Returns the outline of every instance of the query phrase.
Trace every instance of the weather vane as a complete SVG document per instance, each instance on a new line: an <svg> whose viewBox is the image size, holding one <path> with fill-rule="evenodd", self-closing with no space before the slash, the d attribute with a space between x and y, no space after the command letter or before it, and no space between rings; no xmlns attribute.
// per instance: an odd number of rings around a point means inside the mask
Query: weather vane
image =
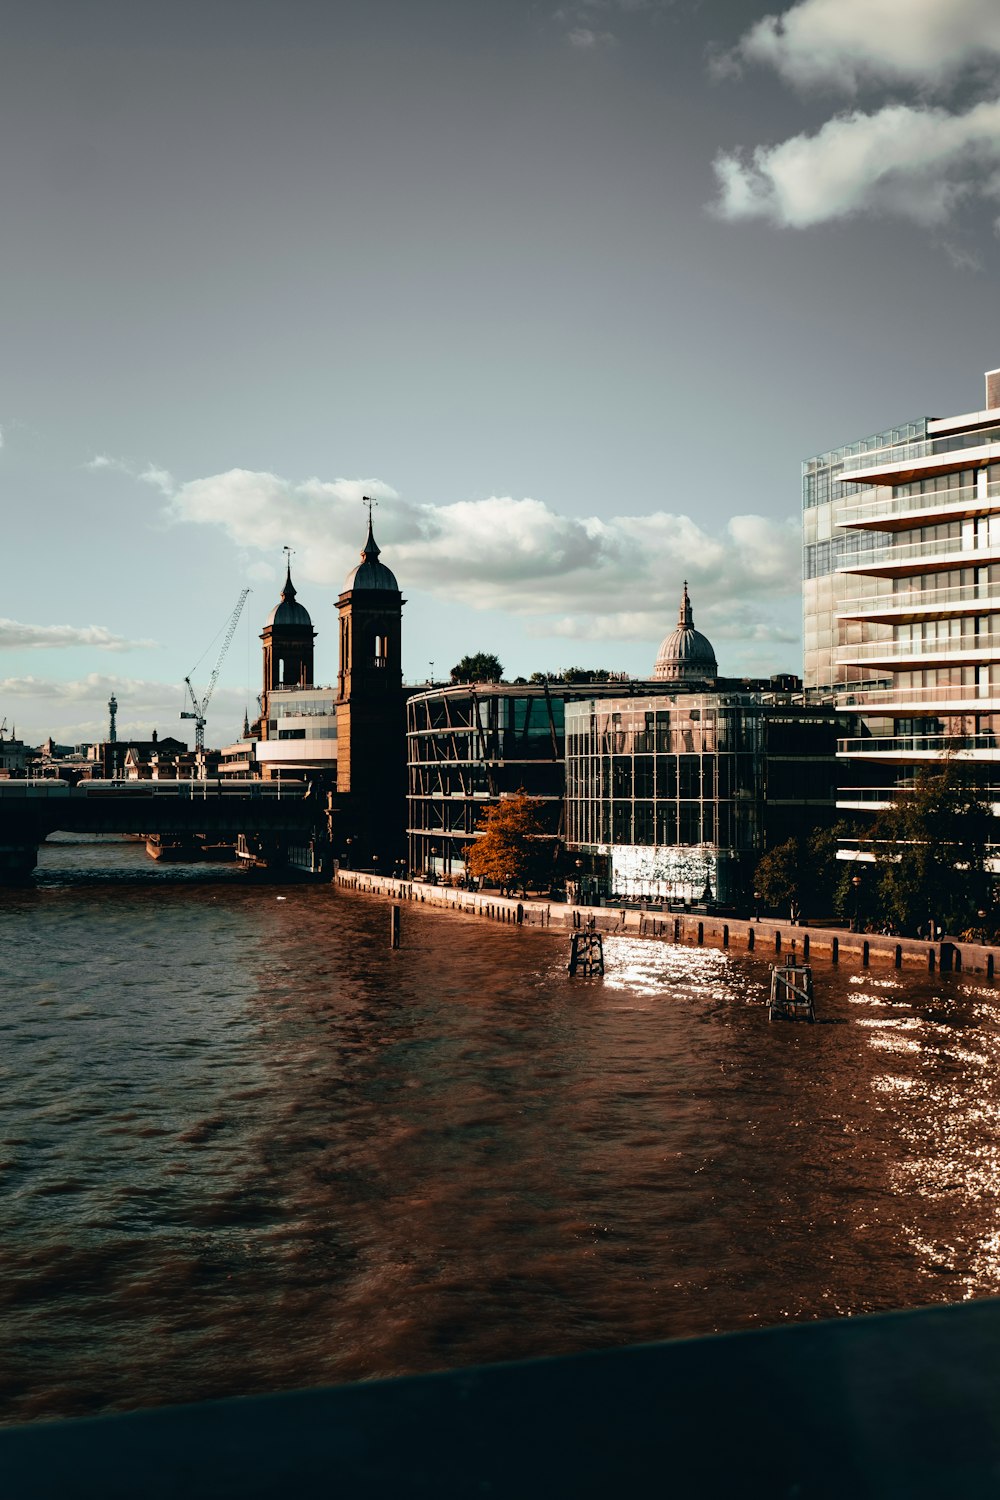
<svg viewBox="0 0 1000 1500"><path fill-rule="evenodd" d="M368 507L369 513L369 524L372 525L372 513L373 507L377 506L378 502L375 498L368 496L363 496L363 503Z"/></svg>
<svg viewBox="0 0 1000 1500"><path fill-rule="evenodd" d="M290 573L290 561L291 557L294 553L293 549L287 545L283 545L283 551L286 555L286 567L288 572Z"/></svg>

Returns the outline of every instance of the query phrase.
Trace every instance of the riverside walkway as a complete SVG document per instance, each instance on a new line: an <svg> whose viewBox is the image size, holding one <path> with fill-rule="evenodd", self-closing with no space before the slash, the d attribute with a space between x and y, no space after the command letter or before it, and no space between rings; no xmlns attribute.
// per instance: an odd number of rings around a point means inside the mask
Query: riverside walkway
<svg viewBox="0 0 1000 1500"><path fill-rule="evenodd" d="M853 931L843 928L803 925L777 919L724 916L698 912L664 913L627 906L581 907L569 903L509 899L488 891L475 891L414 880L401 880L360 871L339 870L334 880L342 887L407 902L450 908L489 920L518 925L553 927L569 932L590 924L603 933L622 933L677 943L710 946L752 954L768 960L793 958L800 962L828 961L862 967L922 969L929 972L961 972L1000 980L1000 950L944 936L937 942Z"/></svg>

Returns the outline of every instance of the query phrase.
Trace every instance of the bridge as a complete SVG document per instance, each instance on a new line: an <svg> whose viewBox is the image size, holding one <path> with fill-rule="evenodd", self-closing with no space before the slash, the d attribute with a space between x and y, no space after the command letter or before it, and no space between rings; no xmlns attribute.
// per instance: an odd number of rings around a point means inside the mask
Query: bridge
<svg viewBox="0 0 1000 1500"><path fill-rule="evenodd" d="M39 845L53 832L156 835L187 840L199 835L209 842L235 841L241 833L270 862L280 862L288 846L303 844L326 833L324 797L309 784L207 778L199 780L156 781L90 780L73 785L55 780L0 780L0 882L25 878L35 868Z"/></svg>

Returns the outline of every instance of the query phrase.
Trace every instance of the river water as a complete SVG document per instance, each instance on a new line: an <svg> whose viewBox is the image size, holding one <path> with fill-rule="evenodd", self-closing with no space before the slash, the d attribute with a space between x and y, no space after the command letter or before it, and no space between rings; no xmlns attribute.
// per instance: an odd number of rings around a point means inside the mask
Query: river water
<svg viewBox="0 0 1000 1500"><path fill-rule="evenodd" d="M328 1383L986 1295L1000 1291L1000 991L951 977L816 968L821 1025L768 1025L763 962L638 939L607 938L605 980L568 979L565 935L404 906L402 949L389 950L387 904L329 887L257 885L230 868L152 866L139 844L62 842L45 845L35 888L0 893L0 1421L13 1421Z"/></svg>

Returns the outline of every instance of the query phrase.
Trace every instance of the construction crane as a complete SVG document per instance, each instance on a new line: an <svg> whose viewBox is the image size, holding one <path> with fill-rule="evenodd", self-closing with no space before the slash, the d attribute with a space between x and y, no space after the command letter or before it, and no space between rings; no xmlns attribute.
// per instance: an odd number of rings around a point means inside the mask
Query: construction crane
<svg viewBox="0 0 1000 1500"><path fill-rule="evenodd" d="M229 620L224 640L206 691L200 702L195 693L189 675L184 679L190 698L193 710L182 710L180 714L181 719L195 720L195 732L196 752L200 754L204 749L204 733L206 721L206 711L217 681L222 664L232 640L245 602L251 590L244 587Z"/></svg>

